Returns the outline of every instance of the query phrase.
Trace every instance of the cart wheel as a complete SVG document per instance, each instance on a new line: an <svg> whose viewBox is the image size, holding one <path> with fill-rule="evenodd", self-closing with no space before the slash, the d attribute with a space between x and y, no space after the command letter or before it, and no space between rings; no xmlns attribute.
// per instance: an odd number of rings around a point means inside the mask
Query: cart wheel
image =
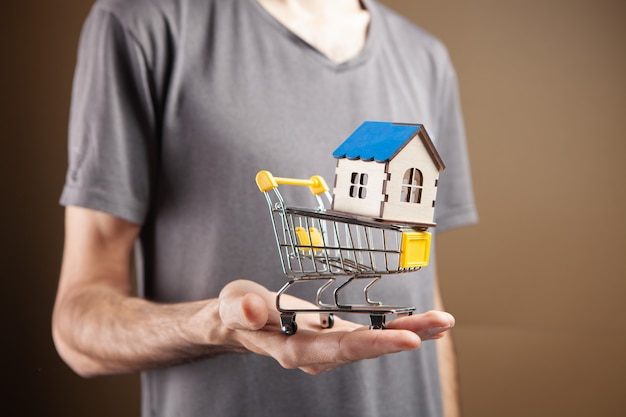
<svg viewBox="0 0 626 417"><path fill-rule="evenodd" d="M320 313L320 324L322 328L331 329L334 325L334 314L330 313Z"/></svg>
<svg viewBox="0 0 626 417"><path fill-rule="evenodd" d="M379 315L372 314L370 317L371 324L370 329L385 329L385 325L386 317L385 315Z"/></svg>
<svg viewBox="0 0 626 417"><path fill-rule="evenodd" d="M297 325L295 321L295 314L283 314L280 316L281 324L281 331L285 334L289 336L295 334L297 330Z"/></svg>

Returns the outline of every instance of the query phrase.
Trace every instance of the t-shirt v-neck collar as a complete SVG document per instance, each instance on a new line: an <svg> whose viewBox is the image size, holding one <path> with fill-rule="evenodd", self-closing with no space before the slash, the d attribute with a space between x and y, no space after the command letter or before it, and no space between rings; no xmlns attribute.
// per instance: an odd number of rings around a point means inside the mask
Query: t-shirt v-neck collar
<svg viewBox="0 0 626 417"><path fill-rule="evenodd" d="M374 49L377 37L378 19L376 15L375 9L369 0L360 0L370 13L370 20L367 31L367 37L364 46L356 56L346 61L339 63L332 60L325 54L293 32L271 14L256 0L246 0L272 27L281 32L293 42L302 48L306 48L312 58L329 68L338 71L345 71L361 65L367 61L372 54Z"/></svg>

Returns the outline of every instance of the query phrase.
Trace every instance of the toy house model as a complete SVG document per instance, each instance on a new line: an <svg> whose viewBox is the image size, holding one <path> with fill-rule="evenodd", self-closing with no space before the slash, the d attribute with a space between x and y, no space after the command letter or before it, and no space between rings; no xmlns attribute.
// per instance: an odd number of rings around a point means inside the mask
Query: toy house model
<svg viewBox="0 0 626 417"><path fill-rule="evenodd" d="M434 211L439 173L446 168L423 125L380 122L365 122L334 151L333 155L337 160L332 210L385 221L434 226Z"/></svg>

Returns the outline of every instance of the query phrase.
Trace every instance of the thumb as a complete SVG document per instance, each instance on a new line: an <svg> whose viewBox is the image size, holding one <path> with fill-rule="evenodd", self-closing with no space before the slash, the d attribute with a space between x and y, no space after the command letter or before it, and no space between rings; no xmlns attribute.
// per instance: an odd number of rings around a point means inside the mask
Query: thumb
<svg viewBox="0 0 626 417"><path fill-rule="evenodd" d="M249 292L244 294L228 296L220 298L219 313L221 320L226 327L233 330L256 330L260 329L266 325L268 320L269 314L267 306L264 300L259 294Z"/></svg>

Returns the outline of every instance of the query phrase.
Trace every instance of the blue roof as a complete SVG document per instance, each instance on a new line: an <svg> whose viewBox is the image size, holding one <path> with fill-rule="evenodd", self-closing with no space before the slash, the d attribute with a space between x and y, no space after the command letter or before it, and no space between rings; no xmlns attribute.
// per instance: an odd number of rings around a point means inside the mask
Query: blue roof
<svg viewBox="0 0 626 417"><path fill-rule="evenodd" d="M354 132L333 152L333 156L337 158L360 159L366 161L387 162L414 136L421 126L417 125L396 124L388 122L380 122L366 121Z"/></svg>

